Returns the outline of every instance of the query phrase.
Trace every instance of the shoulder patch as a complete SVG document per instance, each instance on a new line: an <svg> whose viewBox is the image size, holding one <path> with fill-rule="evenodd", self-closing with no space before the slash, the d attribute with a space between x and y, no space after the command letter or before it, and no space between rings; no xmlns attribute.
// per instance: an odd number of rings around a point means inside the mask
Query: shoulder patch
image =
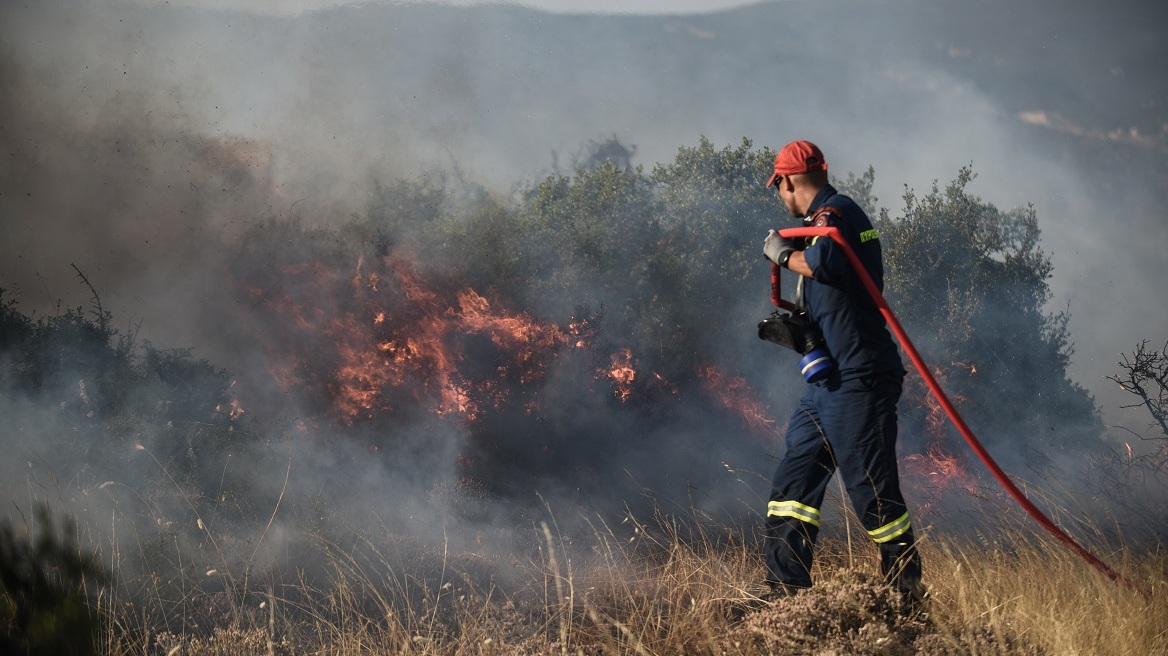
<svg viewBox="0 0 1168 656"><path fill-rule="evenodd" d="M825 227L831 224L830 218L834 213L834 207L822 207L812 216L812 224L816 227Z"/></svg>

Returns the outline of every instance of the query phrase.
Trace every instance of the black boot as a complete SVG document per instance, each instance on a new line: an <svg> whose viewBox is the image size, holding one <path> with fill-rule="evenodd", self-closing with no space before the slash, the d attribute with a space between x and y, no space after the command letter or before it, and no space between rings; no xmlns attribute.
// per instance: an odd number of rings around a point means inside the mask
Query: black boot
<svg viewBox="0 0 1168 656"><path fill-rule="evenodd" d="M906 615L923 616L927 614L927 590L921 582L921 566L919 554L915 546L915 541L910 534L905 541L880 544L881 562L881 569L886 581L900 596L902 603L902 610Z"/></svg>
<svg viewBox="0 0 1168 656"><path fill-rule="evenodd" d="M906 592L915 590L921 586L921 566L919 554L915 546L915 542L910 534L908 540L880 544L881 564L881 570L887 582L900 592Z"/></svg>
<svg viewBox="0 0 1168 656"><path fill-rule="evenodd" d="M761 601L772 604L782 599L794 596L807 589L806 587L792 585L776 582L768 581L769 590L759 597Z"/></svg>

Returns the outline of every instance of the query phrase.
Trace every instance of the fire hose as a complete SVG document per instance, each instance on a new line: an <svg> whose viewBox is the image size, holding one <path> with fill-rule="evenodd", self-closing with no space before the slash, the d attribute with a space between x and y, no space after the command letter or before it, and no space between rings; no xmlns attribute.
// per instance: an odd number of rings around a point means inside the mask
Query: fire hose
<svg viewBox="0 0 1168 656"><path fill-rule="evenodd" d="M1009 478L972 432L931 373L875 283L852 248L844 238L837 227L799 227L780 230L779 234L786 238L827 236L839 245L869 294L931 391L961 435L998 482L1020 506L1046 530L1081 558L1114 581L1120 582L1146 596L1148 595L1081 545L1061 529L1030 501ZM781 298L779 291L779 266L772 263L772 303L783 309L793 310L795 306Z"/></svg>

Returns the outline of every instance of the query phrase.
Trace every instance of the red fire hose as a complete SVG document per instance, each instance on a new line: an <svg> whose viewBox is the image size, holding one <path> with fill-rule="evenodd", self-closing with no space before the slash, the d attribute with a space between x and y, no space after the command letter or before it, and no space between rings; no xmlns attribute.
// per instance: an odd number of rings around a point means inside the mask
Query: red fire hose
<svg viewBox="0 0 1168 656"><path fill-rule="evenodd" d="M934 395L965 440L1001 485L1025 511L1058 540L1111 579L1139 591L1133 584L1082 546L1057 526L1024 495L1008 477L973 434L933 376L876 285L852 248L843 237L837 227L799 227L780 230L779 234L785 238L827 236L839 245L882 314ZM772 269L772 301L779 307L789 308L790 304L779 297L778 284L778 268L776 264Z"/></svg>

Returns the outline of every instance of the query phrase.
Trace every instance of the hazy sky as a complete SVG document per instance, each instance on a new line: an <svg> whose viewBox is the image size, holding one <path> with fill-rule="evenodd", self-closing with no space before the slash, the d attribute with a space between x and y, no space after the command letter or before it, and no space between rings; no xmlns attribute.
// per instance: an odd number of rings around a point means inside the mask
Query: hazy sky
<svg viewBox="0 0 1168 656"><path fill-rule="evenodd" d="M758 3L754 0L527 0L505 4L519 5L552 12L565 13L633 14L678 14L712 12ZM154 5L188 6L200 8L229 9L265 14L291 15L348 4L366 4L361 0L349 2L345 0L123 0L137 4ZM504 3L481 0L417 0L417 4L443 4L457 6L491 5ZM403 2L385 2L385 4L407 4ZM379 0L370 0L371 5Z"/></svg>

